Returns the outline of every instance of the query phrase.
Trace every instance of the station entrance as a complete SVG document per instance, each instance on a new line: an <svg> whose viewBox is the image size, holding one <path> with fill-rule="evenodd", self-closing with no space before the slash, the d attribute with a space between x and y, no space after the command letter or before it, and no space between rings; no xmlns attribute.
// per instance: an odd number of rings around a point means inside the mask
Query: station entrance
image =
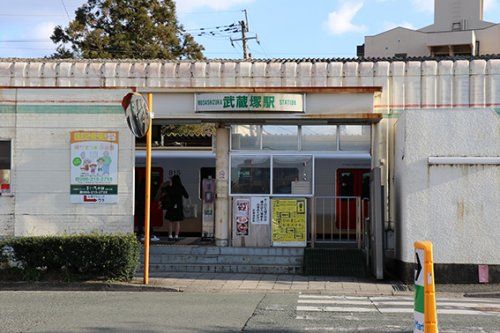
<svg viewBox="0 0 500 333"><path fill-rule="evenodd" d="M161 184L174 175L180 175L190 198L184 201L184 220L181 227L181 238L188 241L176 243L180 245L191 244L261 248L286 247L326 247L363 249L369 257L369 248L380 246L370 234L371 198L376 191L371 191L370 173L376 164L373 158L376 126L381 117L372 110L375 89L354 93L347 104L345 91L340 95L330 89L317 89L309 94L306 89L296 89L292 93L301 97L299 103L280 89L246 90L219 89L212 93L210 89L166 92L155 92L153 101L155 116L153 124L160 129L152 154L152 198L156 197ZM165 134L161 129L166 126L213 123L213 132L206 137L210 144L203 147L188 146L179 139L178 146L165 146ZM222 109L242 95L249 100L258 95L273 97L273 102L289 98L293 111L281 110L276 111L234 110L229 112ZM167 236L166 222L158 203L152 200L152 230L160 236ZM140 188L145 158L144 152L139 145L136 150L136 188ZM208 181L213 182L214 195L206 196L203 185ZM203 108L207 104L215 105L215 110ZM136 191L137 203L142 199L140 191ZM373 245L366 246L370 239Z"/></svg>

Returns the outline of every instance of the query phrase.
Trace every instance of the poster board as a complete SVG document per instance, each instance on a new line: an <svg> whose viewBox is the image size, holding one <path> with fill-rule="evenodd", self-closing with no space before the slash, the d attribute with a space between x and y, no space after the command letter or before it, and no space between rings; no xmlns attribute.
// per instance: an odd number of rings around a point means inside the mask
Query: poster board
<svg viewBox="0 0 500 333"><path fill-rule="evenodd" d="M248 198L234 198L233 203L233 224L236 236L249 236L250 218L250 210L251 200L248 196Z"/></svg>
<svg viewBox="0 0 500 333"><path fill-rule="evenodd" d="M118 202L118 143L119 133L116 131L72 131L70 134L70 142L71 146L70 161L71 174L70 187L70 203L95 204L113 204Z"/></svg>
<svg viewBox="0 0 500 333"><path fill-rule="evenodd" d="M267 225L270 223L269 218L270 205L270 201L269 197L265 196L256 196L251 198L251 220L250 218L252 224L263 225Z"/></svg>
<svg viewBox="0 0 500 333"><path fill-rule="evenodd" d="M272 198L272 245L277 247L281 246L292 247L305 247L307 244L307 202L305 198Z"/></svg>
<svg viewBox="0 0 500 333"><path fill-rule="evenodd" d="M232 197L232 245L235 247L262 247L266 248L271 247L271 234L270 211L270 200L269 196L246 196L242 197ZM245 223L248 216L248 224ZM244 223L243 227L241 222Z"/></svg>

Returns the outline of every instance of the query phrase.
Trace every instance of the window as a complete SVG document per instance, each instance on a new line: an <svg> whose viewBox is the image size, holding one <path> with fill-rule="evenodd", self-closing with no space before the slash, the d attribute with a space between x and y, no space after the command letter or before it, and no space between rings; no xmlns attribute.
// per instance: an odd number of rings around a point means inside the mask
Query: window
<svg viewBox="0 0 500 333"><path fill-rule="evenodd" d="M354 176L349 172L342 172L340 176L340 196L346 197L353 196L354 194Z"/></svg>
<svg viewBox="0 0 500 333"><path fill-rule="evenodd" d="M231 161L231 194L270 194L270 156L232 156Z"/></svg>
<svg viewBox="0 0 500 333"><path fill-rule="evenodd" d="M361 151L368 152L370 151L371 143L370 126L352 125L346 125L344 126L339 126L340 146L340 150L345 151Z"/></svg>
<svg viewBox="0 0 500 333"><path fill-rule="evenodd" d="M283 150L294 151L298 150L298 126L288 126L264 125L262 128L262 149L267 150Z"/></svg>
<svg viewBox="0 0 500 333"><path fill-rule="evenodd" d="M0 141L0 194L5 193L10 193L11 189L10 182L11 158L11 141Z"/></svg>
<svg viewBox="0 0 500 333"><path fill-rule="evenodd" d="M313 178L312 173L313 167L312 156L294 156L273 156L273 194L292 194L303 195L312 194L312 182Z"/></svg>
<svg viewBox="0 0 500 333"><path fill-rule="evenodd" d="M303 151L337 151L337 142L336 138L337 134L337 126L302 126L301 139L301 146Z"/></svg>
<svg viewBox="0 0 500 333"><path fill-rule="evenodd" d="M257 125L236 125L231 127L231 149L236 150L256 150L260 149L261 126Z"/></svg>

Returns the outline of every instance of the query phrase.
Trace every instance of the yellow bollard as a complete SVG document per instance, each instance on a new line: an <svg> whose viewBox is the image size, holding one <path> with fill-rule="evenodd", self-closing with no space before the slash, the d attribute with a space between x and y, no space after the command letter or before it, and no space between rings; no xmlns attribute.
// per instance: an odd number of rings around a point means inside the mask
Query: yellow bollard
<svg viewBox="0 0 500 333"><path fill-rule="evenodd" d="M418 241L414 243L416 264L415 277L415 290L414 313L414 333L438 333L438 329L436 303L433 263L432 243L429 241Z"/></svg>

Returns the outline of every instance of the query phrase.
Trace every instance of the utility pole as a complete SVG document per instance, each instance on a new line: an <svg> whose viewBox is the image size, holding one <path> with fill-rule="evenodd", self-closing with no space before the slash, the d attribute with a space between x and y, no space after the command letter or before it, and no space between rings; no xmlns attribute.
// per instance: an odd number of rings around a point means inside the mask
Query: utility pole
<svg viewBox="0 0 500 333"><path fill-rule="evenodd" d="M237 41L241 41L242 43L243 55L243 59L250 59L252 55L248 52L247 41L250 40L255 39L258 44L260 44L259 39L258 41L258 36L256 35L252 37L247 37L247 32L249 32L248 27L248 18L246 9L243 11L245 15L245 19L238 22L240 26L241 34L241 38L236 39L230 38L231 43L234 48L234 44L233 42Z"/></svg>
<svg viewBox="0 0 500 333"><path fill-rule="evenodd" d="M243 21L238 22L240 23L242 36L241 41L242 41L243 57L245 59L249 59L248 49L247 48L246 32L247 27L246 26L245 21L241 20ZM246 10L245 11L246 13Z"/></svg>

